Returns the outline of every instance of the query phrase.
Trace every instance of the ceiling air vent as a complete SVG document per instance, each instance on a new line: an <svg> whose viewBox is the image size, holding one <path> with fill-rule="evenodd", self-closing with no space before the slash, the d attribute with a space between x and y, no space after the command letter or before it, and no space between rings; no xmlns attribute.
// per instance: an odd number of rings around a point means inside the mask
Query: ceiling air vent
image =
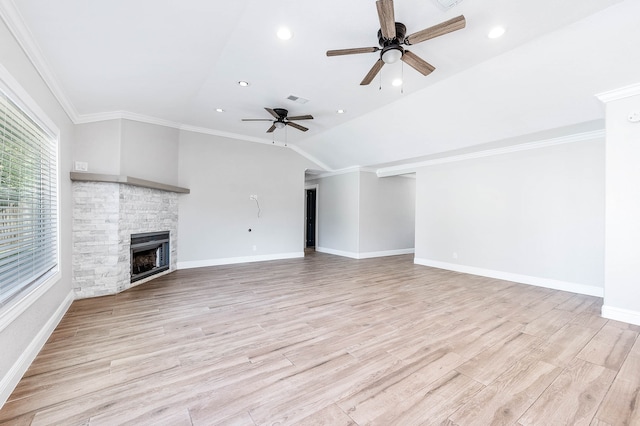
<svg viewBox="0 0 640 426"><path fill-rule="evenodd" d="M286 98L289 100L298 103L302 104L306 104L310 100L293 95L290 95Z"/></svg>
<svg viewBox="0 0 640 426"><path fill-rule="evenodd" d="M444 10L447 10L455 6L463 1L464 0L435 0L435 2L438 6Z"/></svg>

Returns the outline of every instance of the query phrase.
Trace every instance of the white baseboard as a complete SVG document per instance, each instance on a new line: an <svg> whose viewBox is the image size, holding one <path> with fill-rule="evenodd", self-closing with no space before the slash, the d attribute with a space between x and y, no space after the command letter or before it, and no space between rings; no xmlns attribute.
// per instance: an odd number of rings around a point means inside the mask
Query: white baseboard
<svg viewBox="0 0 640 426"><path fill-rule="evenodd" d="M595 286L544 278L518 274L475 267L432 260L428 259L415 258L414 263L420 265L449 270L464 273L482 276L520 283L564 291L581 294L599 297L604 297L604 288Z"/></svg>
<svg viewBox="0 0 640 426"><path fill-rule="evenodd" d="M605 318L623 322L632 324L636 325L640 325L640 312L604 305L603 304L601 311L601 315Z"/></svg>
<svg viewBox="0 0 640 426"><path fill-rule="evenodd" d="M10 396L20 380L40 351L46 342L62 319L74 300L74 294L72 290L64 300L52 316L34 338L19 358L7 372L0 381L0 409Z"/></svg>
<svg viewBox="0 0 640 426"><path fill-rule="evenodd" d="M315 251L339 256L351 258L356 259L358 259L358 253L354 252L350 252L338 250L327 248L316 246Z"/></svg>
<svg viewBox="0 0 640 426"><path fill-rule="evenodd" d="M304 252L285 253L282 253L266 255L251 256L227 258L209 259L205 260L177 262L177 269L186 269L215 266L244 263L258 262L276 260L283 260L287 259L300 258L304 257Z"/></svg>
<svg viewBox="0 0 640 426"><path fill-rule="evenodd" d="M362 259L382 257L393 256L407 254L413 254L416 250L413 248L409 248L405 249L400 249L383 251L359 253L358 259Z"/></svg>
<svg viewBox="0 0 640 426"><path fill-rule="evenodd" d="M415 252L414 248L392 250L372 252L367 252L359 253L336 250L317 246L315 250L319 252L357 259L362 259L382 257L392 256L406 254L411 254Z"/></svg>

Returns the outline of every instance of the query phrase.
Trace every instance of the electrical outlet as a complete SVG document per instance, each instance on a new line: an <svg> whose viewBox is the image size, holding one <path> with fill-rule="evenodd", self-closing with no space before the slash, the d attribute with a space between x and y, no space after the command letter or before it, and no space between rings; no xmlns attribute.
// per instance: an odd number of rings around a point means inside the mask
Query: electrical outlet
<svg viewBox="0 0 640 426"><path fill-rule="evenodd" d="M452 258L454 259L458 259L458 254L457 252L453 252L452 254Z"/></svg>
<svg viewBox="0 0 640 426"><path fill-rule="evenodd" d="M75 171L81 171L85 172L88 171L88 163L86 162L79 161L75 161L74 167Z"/></svg>
<svg viewBox="0 0 640 426"><path fill-rule="evenodd" d="M255 245L253 245L252 248L253 251L256 251L257 250L257 246Z"/></svg>
<svg viewBox="0 0 640 426"><path fill-rule="evenodd" d="M258 196L259 195L254 194L250 195L250 200L258 200Z"/></svg>

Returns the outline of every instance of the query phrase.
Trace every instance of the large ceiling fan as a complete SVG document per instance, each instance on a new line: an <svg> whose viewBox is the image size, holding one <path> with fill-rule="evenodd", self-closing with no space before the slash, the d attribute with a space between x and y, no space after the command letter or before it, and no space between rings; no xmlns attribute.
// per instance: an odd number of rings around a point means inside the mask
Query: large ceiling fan
<svg viewBox="0 0 640 426"><path fill-rule="evenodd" d="M395 22L393 0L377 0L376 5L380 23L380 30L378 30L378 39L380 47L372 47L330 50L326 52L327 56L335 56L377 52L380 51L380 59L376 62L360 84L367 85L375 78L385 63L394 63L399 59L426 76L436 68L413 53L404 49L402 45L412 45L464 28L466 24L465 17L461 15L439 24L405 36L406 32L406 26L399 22Z"/></svg>
<svg viewBox="0 0 640 426"><path fill-rule="evenodd" d="M265 107L265 110L271 114L275 119L242 119L242 121L272 121L272 125L267 131L267 133L271 133L276 129L281 129L288 125L301 131L305 132L309 129L291 121L314 119L312 115L305 115L288 117L288 110L281 108L273 108L273 109Z"/></svg>

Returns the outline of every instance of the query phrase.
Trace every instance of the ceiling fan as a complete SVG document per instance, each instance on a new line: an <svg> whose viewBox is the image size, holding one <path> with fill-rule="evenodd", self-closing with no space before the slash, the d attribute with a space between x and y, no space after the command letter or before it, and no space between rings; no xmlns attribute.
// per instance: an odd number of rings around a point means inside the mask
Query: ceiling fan
<svg viewBox="0 0 640 426"><path fill-rule="evenodd" d="M378 32L378 40L380 47L372 47L331 50L326 52L327 57L335 56L377 52L380 51L380 59L376 62L360 84L367 85L374 79L385 63L389 64L401 60L425 76L434 71L434 67L413 53L404 49L401 45L412 45L464 28L467 23L463 15L451 19L441 23L406 36L406 26L399 22L395 22L393 0L377 0L376 4L380 25Z"/></svg>
<svg viewBox="0 0 640 426"><path fill-rule="evenodd" d="M272 125L267 131L267 133L271 133L276 129L281 129L288 125L301 131L305 132L309 129L291 121L313 119L313 116L309 115L305 115L288 117L288 110L281 108L273 108L273 109L265 107L265 110L271 114L275 119L242 119L242 121L272 121Z"/></svg>

